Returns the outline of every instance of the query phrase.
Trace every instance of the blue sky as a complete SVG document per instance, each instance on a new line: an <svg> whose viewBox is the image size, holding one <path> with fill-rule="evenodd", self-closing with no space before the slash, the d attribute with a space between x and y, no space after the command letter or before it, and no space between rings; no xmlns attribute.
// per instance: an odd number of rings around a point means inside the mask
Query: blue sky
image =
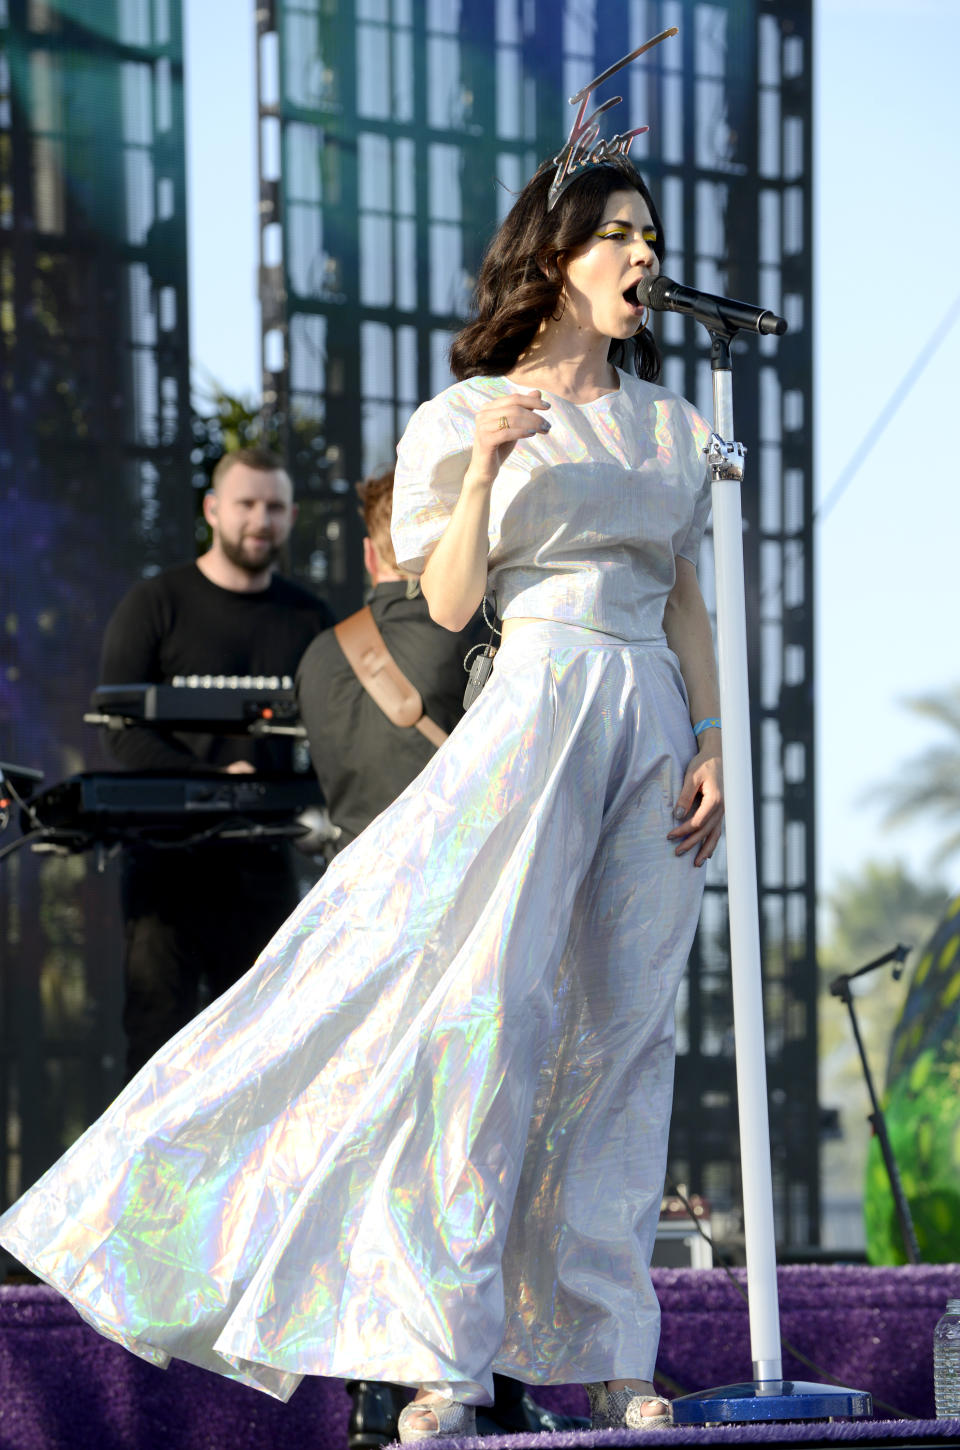
<svg viewBox="0 0 960 1450"><path fill-rule="evenodd" d="M960 292L956 258L960 94L954 62L960 46L960 7L952 0L831 0L818 6L817 99L816 345L817 495L823 499L859 444L885 417L885 404ZM905 760L941 737L903 707L905 697L946 689L960 681L960 651L957 647L957 494L951 430L958 413L956 380L960 371L960 326L954 326L908 396L897 398L889 426L843 496L818 528L818 796L821 881L828 887L833 877L866 859L903 856L919 871L929 871L936 829L882 830L878 793ZM959 872L955 861L941 873L956 890Z"/></svg>
<svg viewBox="0 0 960 1450"><path fill-rule="evenodd" d="M903 858L917 873L929 877L937 833L931 826L883 831L880 792L906 759L940 738L935 729L910 715L904 698L951 687L960 680L956 625L958 451L950 428L960 415L960 323L955 325L906 398L884 408L960 292L955 258L960 220L957 149L960 138L960 5L956 0L821 0L816 4L815 117L815 356L816 496L824 500L856 451L887 416L890 426L817 530L817 786L819 883L822 891L869 859ZM250 0L185 0L192 332L195 383L210 374L233 391L255 393L259 384L256 288L254 56ZM955 890L960 882L956 861L939 872Z"/></svg>

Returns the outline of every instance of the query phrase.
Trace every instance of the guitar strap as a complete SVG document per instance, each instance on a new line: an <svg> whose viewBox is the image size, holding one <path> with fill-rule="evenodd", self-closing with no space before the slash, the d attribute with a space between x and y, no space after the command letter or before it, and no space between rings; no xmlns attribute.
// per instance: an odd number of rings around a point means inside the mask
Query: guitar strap
<svg viewBox="0 0 960 1450"><path fill-rule="evenodd" d="M347 661L360 683L391 722L400 727L415 727L437 748L448 736L425 712L421 695L403 673L389 652L368 606L334 626L334 632Z"/></svg>

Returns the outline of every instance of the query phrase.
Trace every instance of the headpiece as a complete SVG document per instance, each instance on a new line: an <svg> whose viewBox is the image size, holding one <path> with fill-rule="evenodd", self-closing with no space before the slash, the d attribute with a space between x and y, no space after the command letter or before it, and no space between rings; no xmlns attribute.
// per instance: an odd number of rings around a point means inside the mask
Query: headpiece
<svg viewBox="0 0 960 1450"><path fill-rule="evenodd" d="M616 62L570 99L570 105L579 105L579 110L564 147L554 158L556 171L548 193L547 210L551 210L568 186L587 168L605 163L617 156L627 156L634 137L649 130L646 125L616 135L610 140L596 140L599 133L598 117L622 101L622 96L616 96L603 103L586 118L585 113L591 95L599 85L642 54L678 32L677 27L670 27Z"/></svg>

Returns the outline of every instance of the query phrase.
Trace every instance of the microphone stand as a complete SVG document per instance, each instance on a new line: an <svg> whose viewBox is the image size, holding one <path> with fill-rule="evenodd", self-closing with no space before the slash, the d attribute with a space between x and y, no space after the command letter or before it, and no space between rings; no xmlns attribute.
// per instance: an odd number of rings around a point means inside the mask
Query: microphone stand
<svg viewBox="0 0 960 1450"><path fill-rule="evenodd" d="M872 1108L867 1119L877 1137L889 1181L908 1263L915 1265L921 1263L922 1258L909 1206L887 1128L886 1121L876 1089L856 1016L850 983L892 961L898 964L893 973L894 979L899 979L903 969L902 965L910 951L909 947L899 944L895 948L853 972L839 975L830 984L830 993L846 1004Z"/></svg>
<svg viewBox="0 0 960 1450"><path fill-rule="evenodd" d="M760 949L748 680L741 498L745 450L734 438L730 341L736 332L707 298L693 314L710 332L715 426L706 452L711 469L717 608L718 660L723 739L730 935L749 1312L753 1380L697 1392L673 1400L673 1418L677 1424L808 1419L872 1414L871 1395L839 1386L783 1380L774 1227Z"/></svg>

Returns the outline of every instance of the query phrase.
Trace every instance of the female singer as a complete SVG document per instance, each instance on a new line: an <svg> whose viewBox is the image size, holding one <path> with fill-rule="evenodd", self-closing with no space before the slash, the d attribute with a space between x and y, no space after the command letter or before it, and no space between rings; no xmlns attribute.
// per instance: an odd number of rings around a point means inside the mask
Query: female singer
<svg viewBox="0 0 960 1450"><path fill-rule="evenodd" d="M489 1400L494 1368L528 1383L586 1383L595 1427L663 1425L670 1409L652 1390L660 1318L648 1271L662 1193L672 1085L674 999L698 918L704 865L717 847L722 817L720 734L711 634L694 567L710 503L703 449L710 429L685 400L655 385L660 360L635 292L663 255L662 227L644 183L625 157L572 171L555 197L550 166L531 179L494 239L479 278L476 315L451 349L456 383L417 411L399 446L393 527L399 567L419 573L434 619L458 630L490 591L505 624L491 680L419 779L339 856L247 975L156 1055L106 1113L2 1220L3 1242L103 1332L159 1364L177 1355L287 1398L303 1374L388 1380L418 1387L400 1422L403 1441L472 1433L475 1405Z"/></svg>

